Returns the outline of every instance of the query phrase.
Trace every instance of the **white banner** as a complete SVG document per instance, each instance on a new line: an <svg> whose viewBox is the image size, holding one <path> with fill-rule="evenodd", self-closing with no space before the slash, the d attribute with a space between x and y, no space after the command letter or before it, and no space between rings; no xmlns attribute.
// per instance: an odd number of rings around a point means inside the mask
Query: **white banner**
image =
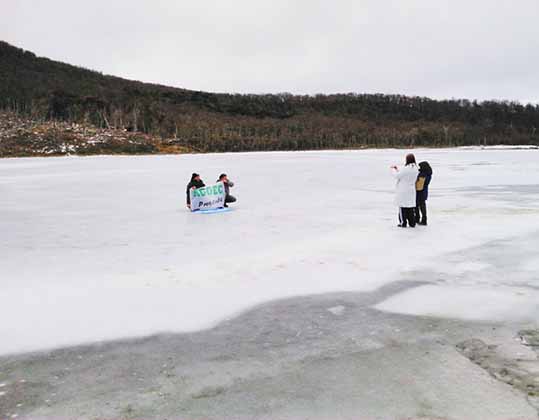
<svg viewBox="0 0 539 420"><path fill-rule="evenodd" d="M196 189L192 189L190 192L191 207L191 211L214 209L224 207L225 201L225 190L223 182L218 182L216 184Z"/></svg>

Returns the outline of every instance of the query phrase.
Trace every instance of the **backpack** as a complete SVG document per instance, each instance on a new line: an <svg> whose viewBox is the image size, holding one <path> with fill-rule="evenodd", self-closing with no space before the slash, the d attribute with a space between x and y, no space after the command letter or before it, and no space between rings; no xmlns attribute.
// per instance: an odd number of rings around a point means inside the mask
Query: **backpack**
<svg viewBox="0 0 539 420"><path fill-rule="evenodd" d="M423 191L423 190L425 186L425 182L426 178L422 176L420 176L416 181L416 191Z"/></svg>

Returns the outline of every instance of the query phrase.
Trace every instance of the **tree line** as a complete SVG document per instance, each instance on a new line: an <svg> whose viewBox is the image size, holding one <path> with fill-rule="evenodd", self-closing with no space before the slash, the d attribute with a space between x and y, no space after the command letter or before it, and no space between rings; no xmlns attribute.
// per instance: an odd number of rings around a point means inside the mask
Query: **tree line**
<svg viewBox="0 0 539 420"><path fill-rule="evenodd" d="M422 97L376 94L293 95L289 93L258 95L207 93L127 80L40 57L0 41L0 108L38 119L89 123L101 128L121 129L158 136L170 143L201 151L300 150L314 149L374 147L455 146L485 144L539 144L539 106L506 101L435 100Z"/></svg>

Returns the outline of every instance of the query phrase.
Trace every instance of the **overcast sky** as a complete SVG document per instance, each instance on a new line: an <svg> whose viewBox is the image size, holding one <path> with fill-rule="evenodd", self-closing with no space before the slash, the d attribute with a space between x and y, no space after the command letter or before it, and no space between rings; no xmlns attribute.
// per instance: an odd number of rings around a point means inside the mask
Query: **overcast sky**
<svg viewBox="0 0 539 420"><path fill-rule="evenodd" d="M253 93L278 92L306 93L365 92L398 93L444 98L539 100L539 0L197 0L0 0L0 39L43 56L128 78L205 91Z"/></svg>

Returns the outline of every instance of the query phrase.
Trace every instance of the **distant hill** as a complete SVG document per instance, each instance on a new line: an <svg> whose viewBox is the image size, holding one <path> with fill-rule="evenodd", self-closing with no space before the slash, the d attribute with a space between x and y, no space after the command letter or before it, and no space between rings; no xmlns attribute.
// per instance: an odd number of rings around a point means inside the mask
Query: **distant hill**
<svg viewBox="0 0 539 420"><path fill-rule="evenodd" d="M164 141L175 150L192 150L201 152L330 149L374 147L456 146L486 144L539 144L539 106L497 101L479 102L464 100L448 100L438 101L421 97L409 97L398 95L368 94L308 95L272 94L264 95L207 93L127 80L47 59L0 41L0 108L33 121L55 121L91 125L99 129L145 134Z"/></svg>

